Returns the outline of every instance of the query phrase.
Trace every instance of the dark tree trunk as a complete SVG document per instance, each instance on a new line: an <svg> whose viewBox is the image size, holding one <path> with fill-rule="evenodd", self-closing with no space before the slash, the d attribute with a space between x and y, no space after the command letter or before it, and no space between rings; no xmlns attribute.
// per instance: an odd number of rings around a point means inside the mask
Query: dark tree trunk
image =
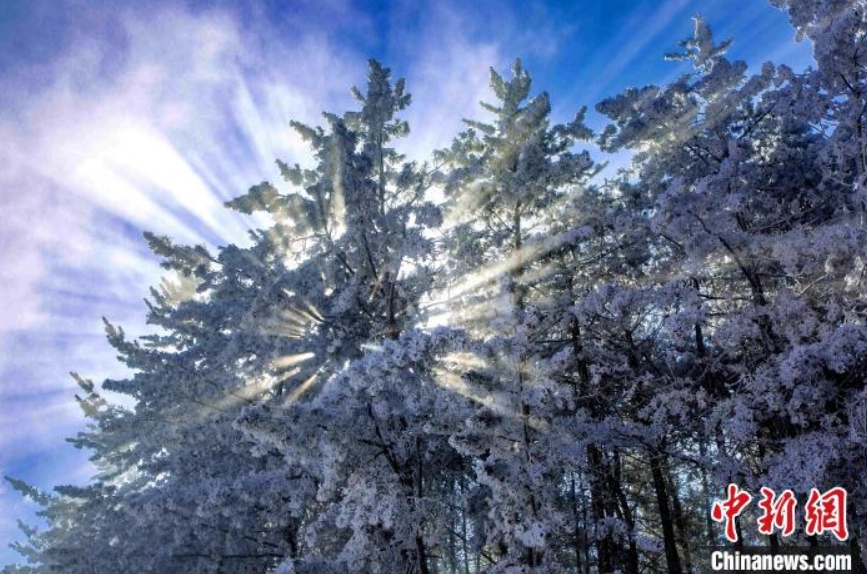
<svg viewBox="0 0 867 574"><path fill-rule="evenodd" d="M683 553L683 565L686 572L692 572L692 559L689 547L689 534L687 521L680 500L677 486L670 465L666 463L666 476L670 494L676 529L677 541Z"/></svg>
<svg viewBox="0 0 867 574"><path fill-rule="evenodd" d="M662 525L665 553L669 574L684 574L677 548L671 507L663 470L664 466L664 458L662 454L656 452L651 454L650 462L652 477L658 505L658 509Z"/></svg>
<svg viewBox="0 0 867 574"><path fill-rule="evenodd" d="M594 445L587 446L590 470L591 510L593 520L597 529L608 518L613 517L611 498L608 492L606 476L604 469L607 463L598 447ZM607 533L603 536L596 536L597 560L597 569L600 574L609 574L616 569L614 554L615 546L611 535Z"/></svg>

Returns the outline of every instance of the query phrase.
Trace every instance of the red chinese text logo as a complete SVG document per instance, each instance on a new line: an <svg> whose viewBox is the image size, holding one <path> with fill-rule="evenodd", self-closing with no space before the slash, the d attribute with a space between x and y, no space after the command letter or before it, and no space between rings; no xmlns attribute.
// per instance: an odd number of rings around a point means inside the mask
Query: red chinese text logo
<svg viewBox="0 0 867 574"><path fill-rule="evenodd" d="M848 537L846 516L847 492L843 487L835 487L823 493L814 488L810 492L809 500L805 506L806 534L812 536L830 532L840 541L845 541ZM798 503L792 490L784 490L779 496L770 488L762 487L758 507L761 513L757 521L759 533L769 535L778 530L783 537L791 535L795 529L795 509ZM738 541L737 518L749 505L752 500L752 495L733 484L727 486L727 496L725 500L715 502L711 510L711 516L715 521L724 523L724 532L726 539L733 543Z"/></svg>
<svg viewBox="0 0 867 574"><path fill-rule="evenodd" d="M717 502L713 505L711 514L713 519L718 522L725 522L725 537L732 542L737 542L738 538L736 530L736 519L744 510L752 500L752 496L745 491L741 491L737 485L731 484L727 488L728 495L725 501Z"/></svg>
<svg viewBox="0 0 867 574"><path fill-rule="evenodd" d="M773 490L762 486L761 491L762 497L758 504L762 512L758 520L758 529L761 534L772 535L775 528L779 529L784 537L791 535L794 531L795 525L794 512L797 502L791 490L786 490L777 498Z"/></svg>
<svg viewBox="0 0 867 574"><path fill-rule="evenodd" d="M848 538L846 518L846 506L847 492L842 487L835 487L822 494L815 488L811 489L810 496L806 506L806 534L811 535L819 535L829 530L838 540L843 541Z"/></svg>

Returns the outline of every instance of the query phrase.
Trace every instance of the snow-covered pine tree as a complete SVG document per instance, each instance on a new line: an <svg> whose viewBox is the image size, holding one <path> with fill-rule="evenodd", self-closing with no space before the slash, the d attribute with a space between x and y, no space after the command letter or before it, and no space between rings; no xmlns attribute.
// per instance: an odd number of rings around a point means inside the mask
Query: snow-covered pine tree
<svg viewBox="0 0 867 574"><path fill-rule="evenodd" d="M798 76L786 68L765 64L758 75L746 76L746 64L725 59L727 43L716 44L706 24L698 18L694 37L683 43L684 51L672 57L689 61L694 70L668 86L632 90L601 103L598 109L615 121L601 141L614 150L623 146L637 150L635 184L626 185L643 199L648 225L660 238L655 257L660 288L669 292L668 302L656 306L660 337L653 355L660 365L673 366L670 386L657 386L648 405L654 424L650 436L673 429L692 429L666 448L667 455L698 462L714 473L717 492L730 480L757 490L759 486L790 488L806 500L809 489L842 485L859 492L858 479L846 478L853 438L850 404L860 404L864 375L861 351L864 334L859 261L865 245L853 177L857 147L848 146L850 156L842 161L837 133L825 131L828 95L812 70ZM773 535L767 543L780 544Z"/></svg>
<svg viewBox="0 0 867 574"><path fill-rule="evenodd" d="M177 246L167 238L147 234L150 245L193 296L176 300L171 283L152 291L148 321L160 328L160 333L129 342L121 329L107 324L109 341L134 373L128 380L106 381L104 388L131 396L136 404L77 441L84 446L108 445L94 453L96 463L117 464L118 472L93 487L123 494L118 498L69 489L56 498L47 499L48 530L30 537L34 548L58 548L70 529L82 551L81 572L109 562L138 571L262 572L269 565L304 552L304 526L314 509L316 492L322 482L305 463L319 455L308 451L308 459L287 459L284 452L262 442L254 424L255 417L288 418L292 403L317 394L317 383L335 375L364 354L363 348L395 337L416 318L418 297L426 287L432 247L421 228L439 225L439 209L422 199L428 179L422 168L404 162L386 143L408 129L395 115L410 103L401 81L391 84L389 70L371 60L366 94L356 90L362 109L342 117L327 114L328 130L294 124L314 149L318 164L313 170L279 164L285 178L301 190L286 195L264 182L228 205L245 212L266 211L275 219L272 228L252 232L253 244L245 249L230 244L212 256L205 248ZM113 512L61 514L56 508L86 505L92 498ZM43 572L55 566L50 553L35 551Z"/></svg>
<svg viewBox="0 0 867 574"><path fill-rule="evenodd" d="M481 363L464 375L479 396L488 397L478 405L471 424L452 440L473 460L474 480L487 500L484 524L487 545L498 560L490 572L516 572L528 567L538 571L557 571L556 559L545 560L550 537L559 537L570 522L559 503L559 485L568 456L562 447L570 442L558 430L554 417L570 399L567 389L538 367L547 350L540 340L545 338L549 295L534 292L551 272L544 263L573 239L572 233L551 227L547 214L568 204L570 195L594 172L588 153L572 151L577 141L591 137L583 122L583 108L570 123L551 125L549 99L545 93L530 98L531 78L517 60L508 79L491 69L491 87L497 102L481 105L494 116L490 122L468 121L469 129L456 138L450 149L438 153L446 168L446 209L452 225L445 240L451 275L444 278L449 302L456 308L452 316L454 324L464 326L486 349L476 359Z"/></svg>
<svg viewBox="0 0 867 574"><path fill-rule="evenodd" d="M372 62L367 95L356 92L363 109L331 121L341 149L340 155L320 131L302 128L322 160L319 173L285 170L319 202L334 201L343 208L343 221L313 231L330 234L333 228L341 231L319 244L325 251L308 259L318 275L341 278L303 291L294 285L291 291L316 305L320 334L330 329L337 334L313 347L326 350L325 367L319 367L320 386L308 401L293 390L284 402L247 407L238 423L264 452L273 449L299 464L315 486L315 497L302 510L299 534L305 550L285 562L298 571L312 572L345 571L390 572L395 569L427 573L434 562L430 549L440 545L445 519L442 507L430 499L462 469L462 461L447 443L448 434L438 429L449 416L460 420L466 400L452 392L445 392L433 378L434 356L462 346L460 334L443 331L434 338L412 328L420 323L419 297L428 289L433 246L423 229L437 227L442 219L438 208L424 199L430 173L403 162L393 149L386 146L391 137L406 133L406 125L393 116L409 103L401 81L390 87L388 70ZM299 344L310 345L309 332Z"/></svg>

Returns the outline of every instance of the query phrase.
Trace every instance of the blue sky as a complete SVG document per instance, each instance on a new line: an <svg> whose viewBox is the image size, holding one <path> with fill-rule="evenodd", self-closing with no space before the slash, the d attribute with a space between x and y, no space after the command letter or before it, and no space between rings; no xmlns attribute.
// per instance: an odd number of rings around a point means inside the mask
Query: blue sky
<svg viewBox="0 0 867 574"><path fill-rule="evenodd" d="M62 440L82 429L69 370L99 380L124 374L102 336L102 315L133 333L145 333L143 296L159 279L159 269L140 236L144 229L169 235L180 241L213 246L245 241L245 230L257 222L226 210L220 205L264 179L277 180L273 159L304 162L310 156L288 126L289 119L316 122L322 110L343 111L352 105L349 86L363 84L367 57L378 58L406 80L414 102L407 116L413 132L401 148L415 158L447 143L460 127L460 118L480 115L477 101L486 98L488 66L504 70L519 56L534 76L535 89L550 92L555 116L566 120L579 108L631 86L668 81L685 69L661 58L692 30L691 15L702 13L719 38L734 37L731 55L755 66L768 59L800 69L812 63L809 44L797 44L783 14L761 0L590 0L570 2L495 1L357 2L346 0L298 2L164 1L6 0L0 4L0 303L0 473L26 479L41 487L86 481L90 472L86 456ZM0 484L0 543L17 538L15 517L32 517L33 508ZM0 565L15 556L2 546ZM591 115L590 124L601 128L601 118Z"/></svg>

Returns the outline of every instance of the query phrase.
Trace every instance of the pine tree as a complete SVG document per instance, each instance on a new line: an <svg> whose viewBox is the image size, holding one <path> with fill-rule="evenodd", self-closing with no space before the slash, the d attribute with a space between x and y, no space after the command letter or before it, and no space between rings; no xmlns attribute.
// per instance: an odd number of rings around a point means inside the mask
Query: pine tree
<svg viewBox="0 0 867 574"><path fill-rule="evenodd" d="M487 349L480 358L484 366L469 374L477 380L478 393L491 397L476 411L471 429L460 434L465 455L476 457L474 480L485 489L490 500L486 523L487 544L500 556L494 571L509 572L512 568L543 567L548 538L558 532L565 521L555 503L556 491L549 488L562 474L563 459L558 451L561 437L542 429L552 428L554 411L565 401L563 388L534 367L539 360L543 300L530 291L542 283L547 257L570 240L568 232L551 238L546 212L567 201L568 192L585 181L592 172L592 163L587 152L572 152L574 143L591 135L583 123L584 109L568 124L549 126L550 104L546 93L530 98L531 79L518 60L508 81L492 69L491 86L498 103L481 105L494 116L491 123L468 121L469 129L457 138L450 149L439 153L449 171L445 191L453 224L446 241L454 277L470 277L472 292L452 278L461 310L455 320L477 336Z"/></svg>

